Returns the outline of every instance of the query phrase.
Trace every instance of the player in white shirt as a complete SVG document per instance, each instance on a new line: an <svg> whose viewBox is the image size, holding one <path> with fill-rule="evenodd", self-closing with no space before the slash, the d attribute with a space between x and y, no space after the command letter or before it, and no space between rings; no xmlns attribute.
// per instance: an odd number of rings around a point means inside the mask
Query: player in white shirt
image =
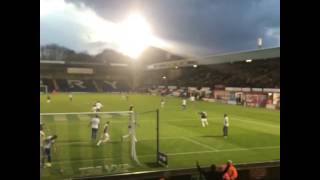
<svg viewBox="0 0 320 180"><path fill-rule="evenodd" d="M228 114L224 114L224 119L223 134L224 138L227 138L228 134L229 123L229 119L227 115Z"/></svg>
<svg viewBox="0 0 320 180"><path fill-rule="evenodd" d="M204 127L208 126L207 115L207 113L203 111L203 112L198 113L200 114L200 118L202 126L203 127Z"/></svg>
<svg viewBox="0 0 320 180"><path fill-rule="evenodd" d="M40 129L40 147L43 147L43 142L45 135L44 131L41 131Z"/></svg>
<svg viewBox="0 0 320 180"><path fill-rule="evenodd" d="M91 125L92 130L92 134L91 136L92 140L96 140L97 133L99 128L100 120L99 116L97 115L95 115L91 120L89 125Z"/></svg>
<svg viewBox="0 0 320 180"><path fill-rule="evenodd" d="M46 163L47 168L48 167L51 167L51 151L52 147L55 142L55 141L57 138L57 136L55 135L51 136L48 136L44 141L44 146L43 144L44 150L44 154L43 163L44 165L45 158L47 159L48 163Z"/></svg>
<svg viewBox="0 0 320 180"><path fill-rule="evenodd" d="M40 122L40 147L44 146L43 145L43 141L45 136L43 125L44 126L42 122Z"/></svg>
<svg viewBox="0 0 320 180"><path fill-rule="evenodd" d="M103 106L100 102L101 101L97 101L95 105L96 107L97 112L100 112Z"/></svg>
<svg viewBox="0 0 320 180"><path fill-rule="evenodd" d="M95 104L92 106L92 112L97 112L97 108Z"/></svg>
<svg viewBox="0 0 320 180"><path fill-rule="evenodd" d="M73 99L73 97L72 93L69 93L69 99L71 103Z"/></svg>
<svg viewBox="0 0 320 180"><path fill-rule="evenodd" d="M164 108L165 103L164 99L161 99L161 108Z"/></svg>
<svg viewBox="0 0 320 180"><path fill-rule="evenodd" d="M97 146L100 146L101 143L107 143L105 142L109 141L110 138L109 133L109 122L108 120L104 126L104 128L103 135L102 135L100 140L98 141Z"/></svg>
<svg viewBox="0 0 320 180"><path fill-rule="evenodd" d="M129 124L128 127L128 134L127 134L123 136L122 135L121 141L122 141L127 138L131 136L133 136L135 142L137 142L137 140L134 134L134 126L133 128L134 125Z"/></svg>
<svg viewBox="0 0 320 180"><path fill-rule="evenodd" d="M40 120L40 131L43 131L44 129L44 122L43 124L42 120Z"/></svg>
<svg viewBox="0 0 320 180"><path fill-rule="evenodd" d="M195 96L193 94L190 98L190 101L193 102L195 101Z"/></svg>
<svg viewBox="0 0 320 180"><path fill-rule="evenodd" d="M188 100L184 99L182 101L182 110L185 110L187 105L187 101Z"/></svg>
<svg viewBox="0 0 320 180"><path fill-rule="evenodd" d="M186 97L187 96L187 92L183 92L183 96Z"/></svg>
<svg viewBox="0 0 320 180"><path fill-rule="evenodd" d="M40 167L43 167L44 164L41 162L44 162L44 146L45 134L43 130L43 124L44 123L40 122L40 157L41 161L40 163Z"/></svg>
<svg viewBox="0 0 320 180"><path fill-rule="evenodd" d="M137 140L134 134L134 130L135 122L130 121L129 125L128 126L128 134L127 134L123 136L122 135L121 141L122 141L127 138L131 136L133 136L135 142L137 142ZM129 109L129 111L134 111L134 107L131 105ZM132 118L130 117L134 115L132 114L131 114L129 118Z"/></svg>

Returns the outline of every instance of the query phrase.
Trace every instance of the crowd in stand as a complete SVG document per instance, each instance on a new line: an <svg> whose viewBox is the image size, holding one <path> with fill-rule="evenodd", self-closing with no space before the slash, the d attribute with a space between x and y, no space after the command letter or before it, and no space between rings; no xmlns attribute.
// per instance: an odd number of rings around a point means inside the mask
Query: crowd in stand
<svg viewBox="0 0 320 180"><path fill-rule="evenodd" d="M212 88L216 85L223 85L227 87L249 87L272 88L280 88L280 59L270 59L268 60L257 60L250 63L242 62L222 64L206 66L198 66L197 68L189 67L183 67L176 69L170 69L149 71L145 71L137 78L138 82L137 87L145 91L150 87L160 85L168 86L171 85L181 87L208 87ZM102 89L110 92L110 88L106 87L105 83L100 83L106 80L112 85L112 82L117 81L117 85L121 86L121 91L130 90L131 85L133 80L132 75L127 69L119 69L109 68L108 72L101 72L95 69L96 75L88 77L79 75L75 76L66 73L64 77L68 77L68 79L79 80L83 81L88 87L93 87L88 91L96 91L91 82L87 82L87 79L93 80L96 76L97 83L103 85ZM49 70L43 70L40 74L50 74L50 80L43 78L43 84L48 85L50 91L53 87L52 79L61 79L61 77L54 77L55 73ZM61 87L67 87L64 82ZM59 80L58 85L62 84Z"/></svg>
<svg viewBox="0 0 320 180"><path fill-rule="evenodd" d="M261 87L276 88L280 88L280 59L272 59L270 60L257 60L250 63L242 62L222 64L206 66L198 66L197 68L189 67L185 67L176 69L166 70L161 70L148 74L148 77L153 77L152 82L157 82L162 85L169 85L184 86L211 87L215 85L220 84L227 86L240 87ZM162 79L162 76L166 76L166 79Z"/></svg>

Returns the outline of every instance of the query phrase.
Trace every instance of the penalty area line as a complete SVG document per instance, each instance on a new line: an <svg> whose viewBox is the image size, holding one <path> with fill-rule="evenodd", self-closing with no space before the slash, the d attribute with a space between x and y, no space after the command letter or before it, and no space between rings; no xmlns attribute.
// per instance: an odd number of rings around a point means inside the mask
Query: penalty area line
<svg viewBox="0 0 320 180"><path fill-rule="evenodd" d="M181 139L182 139L195 144L203 147L209 149L213 151L217 151L219 150L210 146L196 141L190 138L186 137L182 137Z"/></svg>
<svg viewBox="0 0 320 180"><path fill-rule="evenodd" d="M189 152L173 153L167 153L168 156L172 156L187 155L197 154L210 153L215 153L237 151L242 151L261 150L278 149L281 147L279 146L261 146L261 147L243 148L224 149L219 150L205 151L193 151ZM118 157L108 157L104 158L92 159L74 160L64 161L59 161L53 162L56 164L64 164L80 162L87 162L98 161L107 160L111 160ZM154 154L147 154L145 155L138 155L138 158L142 158L153 157L156 155ZM129 157L128 159L130 159Z"/></svg>

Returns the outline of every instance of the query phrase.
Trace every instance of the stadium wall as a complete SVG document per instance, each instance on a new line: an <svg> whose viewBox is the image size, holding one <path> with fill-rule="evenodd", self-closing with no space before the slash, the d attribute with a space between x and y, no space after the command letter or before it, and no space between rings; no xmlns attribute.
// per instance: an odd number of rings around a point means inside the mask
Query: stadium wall
<svg viewBox="0 0 320 180"><path fill-rule="evenodd" d="M132 173L128 173L111 175L107 176L91 177L80 177L70 178L73 180L159 180L160 177L167 177L171 180L195 180L199 179L199 171L195 168L191 168L187 169L165 170L156 171L152 171ZM238 171L239 176L238 176L237 180L256 180L260 179L267 180L280 180L280 161L273 161L269 162L255 163L243 164L239 164L235 165ZM209 167L205 167L204 170L207 171L209 170Z"/></svg>

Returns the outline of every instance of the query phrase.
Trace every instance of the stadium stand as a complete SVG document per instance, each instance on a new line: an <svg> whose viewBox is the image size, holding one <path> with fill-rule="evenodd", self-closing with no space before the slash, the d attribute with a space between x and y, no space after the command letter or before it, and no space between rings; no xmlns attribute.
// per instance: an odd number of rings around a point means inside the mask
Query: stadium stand
<svg viewBox="0 0 320 180"><path fill-rule="evenodd" d="M48 87L48 91L51 92L55 89L54 84L52 80L53 79L49 79L43 78L44 79L40 79L40 85L46 85Z"/></svg>
<svg viewBox="0 0 320 180"><path fill-rule="evenodd" d="M139 59L138 70L143 73L136 80L135 87L133 87L132 80L133 75L132 70L128 68L133 61L128 57L111 50L105 50L95 56L90 56L85 54L77 53L57 45L49 45L40 48L41 52L40 69L40 78L44 80L43 83L49 86L49 91L58 88L59 91L86 91L90 92L97 91L128 91L133 88L138 87L144 91L147 88L160 85L184 87L196 86L197 87L212 87L219 85L238 87L280 88L280 48L273 48L217 55L206 57L197 62L194 60L189 61L183 57L152 47L146 49ZM74 74L68 73L68 68L75 68L90 68L94 74ZM144 67L157 62L163 63L167 68L156 69L150 70L144 69ZM82 81L85 88L75 85L71 86L67 82L71 80L77 80ZM167 65L164 63L176 62L186 62L190 66L181 66ZM245 62L244 59L254 59L249 63ZM194 62L198 64L197 68L191 67ZM58 79L56 86L53 79ZM50 58L54 60L42 60Z"/></svg>
<svg viewBox="0 0 320 180"><path fill-rule="evenodd" d="M97 90L94 86L92 80L88 80L70 79L57 79L58 86L59 86L61 91L63 91L70 92L68 91L75 92L96 92Z"/></svg>
<svg viewBox="0 0 320 180"><path fill-rule="evenodd" d="M145 88L154 86L163 85L167 86L172 85L182 87L188 87L192 86L199 87L213 87L216 85L221 85L235 87L250 87L273 88L280 88L280 63L279 59L270 59L264 60L254 61L250 63L243 62L229 63L215 65L199 66L196 68L188 67L165 69L150 71L145 71L143 75L140 78L140 86ZM55 89L53 79L57 79L56 81L60 91L96 92L100 90L112 92L117 91L126 91L130 90L130 76L125 68L117 71L113 70L108 71L109 75L101 74L96 74L91 76L85 75L71 75L58 68L53 71L48 76L53 78L41 78L43 84L48 85L49 91ZM162 78L166 75L166 79Z"/></svg>
<svg viewBox="0 0 320 180"><path fill-rule="evenodd" d="M110 50L106 50L94 57L96 58L89 60L80 60L64 57L65 61L51 60L40 60L40 79L43 79L42 83L48 86L49 91L55 90L60 91L91 92L112 92L135 91L146 92L148 88L161 86L177 86L182 91L187 87L196 87L199 89L202 87L208 87L212 90L217 85L221 85L227 87L244 87L267 88L280 88L280 61L279 52L280 48L276 48L219 55L202 59L207 63L200 64L195 68L191 65L198 62L183 60L183 57L168 54L164 51L159 51L153 48L149 48L142 56L141 62L138 62L136 76L134 81L133 69L128 67L131 65L127 58L120 55ZM166 68L152 69L144 68L155 62L160 62L167 63ZM69 73L69 68L76 68L80 69L91 70L92 74L74 73ZM187 66L179 66L170 65L174 58L179 62L185 62ZM253 61L247 64L243 59L255 57ZM47 50L42 53L47 57L51 57ZM60 50L66 55L70 55L70 51ZM228 61L232 58L239 59L239 61ZM216 60L220 63L211 63L211 60ZM55 46L48 48L57 48Z"/></svg>
<svg viewBox="0 0 320 180"><path fill-rule="evenodd" d="M154 84L154 82L158 82L157 86L158 85L174 85L181 86L212 87L217 84L222 85L228 86L245 87L257 87L280 88L280 59L270 59L264 60L254 61L250 63L243 62L227 63L214 65L200 66L196 68L190 67L175 68L160 70L149 71L149 72L146 76L150 77L149 81L145 81L145 85L149 86ZM163 76L167 76L164 81Z"/></svg>
<svg viewBox="0 0 320 180"><path fill-rule="evenodd" d="M111 92L120 92L127 91L131 88L128 85L128 83L120 81L109 80L105 79L107 80L98 80L94 81L98 84L98 86L102 88L102 91Z"/></svg>

